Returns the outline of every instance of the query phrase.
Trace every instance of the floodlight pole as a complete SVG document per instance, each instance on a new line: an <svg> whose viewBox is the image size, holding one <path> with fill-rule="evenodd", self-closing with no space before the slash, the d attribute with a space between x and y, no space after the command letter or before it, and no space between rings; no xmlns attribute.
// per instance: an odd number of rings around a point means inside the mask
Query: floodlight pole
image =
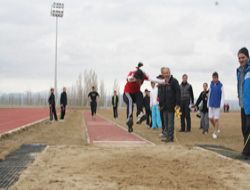
<svg viewBox="0 0 250 190"><path fill-rule="evenodd" d="M57 47L58 33L58 17L56 17L56 33L55 48L55 77L54 82L55 94L55 98L57 102L58 93L57 90Z"/></svg>
<svg viewBox="0 0 250 190"><path fill-rule="evenodd" d="M62 3L58 3L54 2L52 5L51 10L51 16L56 17L56 31L55 48L55 65L54 86L55 95L56 103L58 98L57 85L57 49L58 33L58 17L63 17L64 8L64 4Z"/></svg>

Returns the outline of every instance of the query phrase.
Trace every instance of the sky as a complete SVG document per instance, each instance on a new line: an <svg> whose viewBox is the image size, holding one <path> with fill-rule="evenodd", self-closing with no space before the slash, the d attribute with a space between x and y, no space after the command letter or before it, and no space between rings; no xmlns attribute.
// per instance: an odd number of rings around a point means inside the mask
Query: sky
<svg viewBox="0 0 250 190"><path fill-rule="evenodd" d="M237 52L242 47L250 47L250 21L249 0L219 0L217 7L214 0L65 0L60 2L64 3L64 18L59 18L58 33L58 87L70 86L76 82L78 75L86 70L92 69L96 71L99 80L103 80L107 91L112 92L114 80L118 80L122 92L126 81L126 77L129 71L134 69L139 61L144 63L143 70L150 76L158 75L162 66L170 67L173 76L181 82L181 75L187 73L196 98L202 89L203 82L210 82L212 73L217 71L224 86L226 99L237 99L236 80L236 69L239 65L237 58ZM0 0L0 93L7 92L23 92L29 90L35 92L47 90L54 85L55 27L56 19L50 16L50 9L53 1L47 0ZM149 88L149 81L141 89Z"/></svg>

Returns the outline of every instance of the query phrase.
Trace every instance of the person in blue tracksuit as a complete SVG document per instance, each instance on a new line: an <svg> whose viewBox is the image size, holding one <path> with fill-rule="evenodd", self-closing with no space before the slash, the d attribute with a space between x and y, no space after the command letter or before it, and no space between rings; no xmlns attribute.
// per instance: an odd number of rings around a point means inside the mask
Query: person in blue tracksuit
<svg viewBox="0 0 250 190"><path fill-rule="evenodd" d="M247 48L244 47L239 50L238 54L238 58L240 65L237 69L237 86L238 92L239 104L241 108L241 124L242 132L244 140L244 144L245 144L249 136L250 132L250 64L249 53ZM247 156L250 156L250 150L245 150L244 148L243 154Z"/></svg>
<svg viewBox="0 0 250 190"><path fill-rule="evenodd" d="M212 80L210 86L208 98L208 108L209 106L208 115L211 123L214 128L214 133L213 131L212 137L215 139L217 139L220 132L219 126L220 110L220 106L221 108L223 104L224 106L224 94L223 85L219 80L219 76L217 72L214 72L212 76Z"/></svg>

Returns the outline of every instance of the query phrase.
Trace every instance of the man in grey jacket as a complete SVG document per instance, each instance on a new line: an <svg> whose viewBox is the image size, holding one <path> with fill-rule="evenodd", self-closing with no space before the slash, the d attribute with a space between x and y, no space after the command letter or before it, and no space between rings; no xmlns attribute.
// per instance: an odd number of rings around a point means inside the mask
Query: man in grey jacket
<svg viewBox="0 0 250 190"><path fill-rule="evenodd" d="M180 84L181 96L181 113L182 111L181 120L181 127L180 132L190 132L191 130L191 125L190 108L190 102L193 106L194 102L194 98L192 86L187 82L188 78L187 74L184 74L182 77L182 83Z"/></svg>

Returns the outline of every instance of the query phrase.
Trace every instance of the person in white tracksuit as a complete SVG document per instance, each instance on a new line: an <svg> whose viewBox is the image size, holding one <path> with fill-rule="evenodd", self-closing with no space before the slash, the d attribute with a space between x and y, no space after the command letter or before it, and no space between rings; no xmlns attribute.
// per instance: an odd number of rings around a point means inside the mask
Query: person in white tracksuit
<svg viewBox="0 0 250 190"><path fill-rule="evenodd" d="M161 128L162 126L162 124L160 114L159 108L158 93L158 88L156 86L155 82L151 82L151 85L152 89L150 93L150 105L152 112L152 129Z"/></svg>

